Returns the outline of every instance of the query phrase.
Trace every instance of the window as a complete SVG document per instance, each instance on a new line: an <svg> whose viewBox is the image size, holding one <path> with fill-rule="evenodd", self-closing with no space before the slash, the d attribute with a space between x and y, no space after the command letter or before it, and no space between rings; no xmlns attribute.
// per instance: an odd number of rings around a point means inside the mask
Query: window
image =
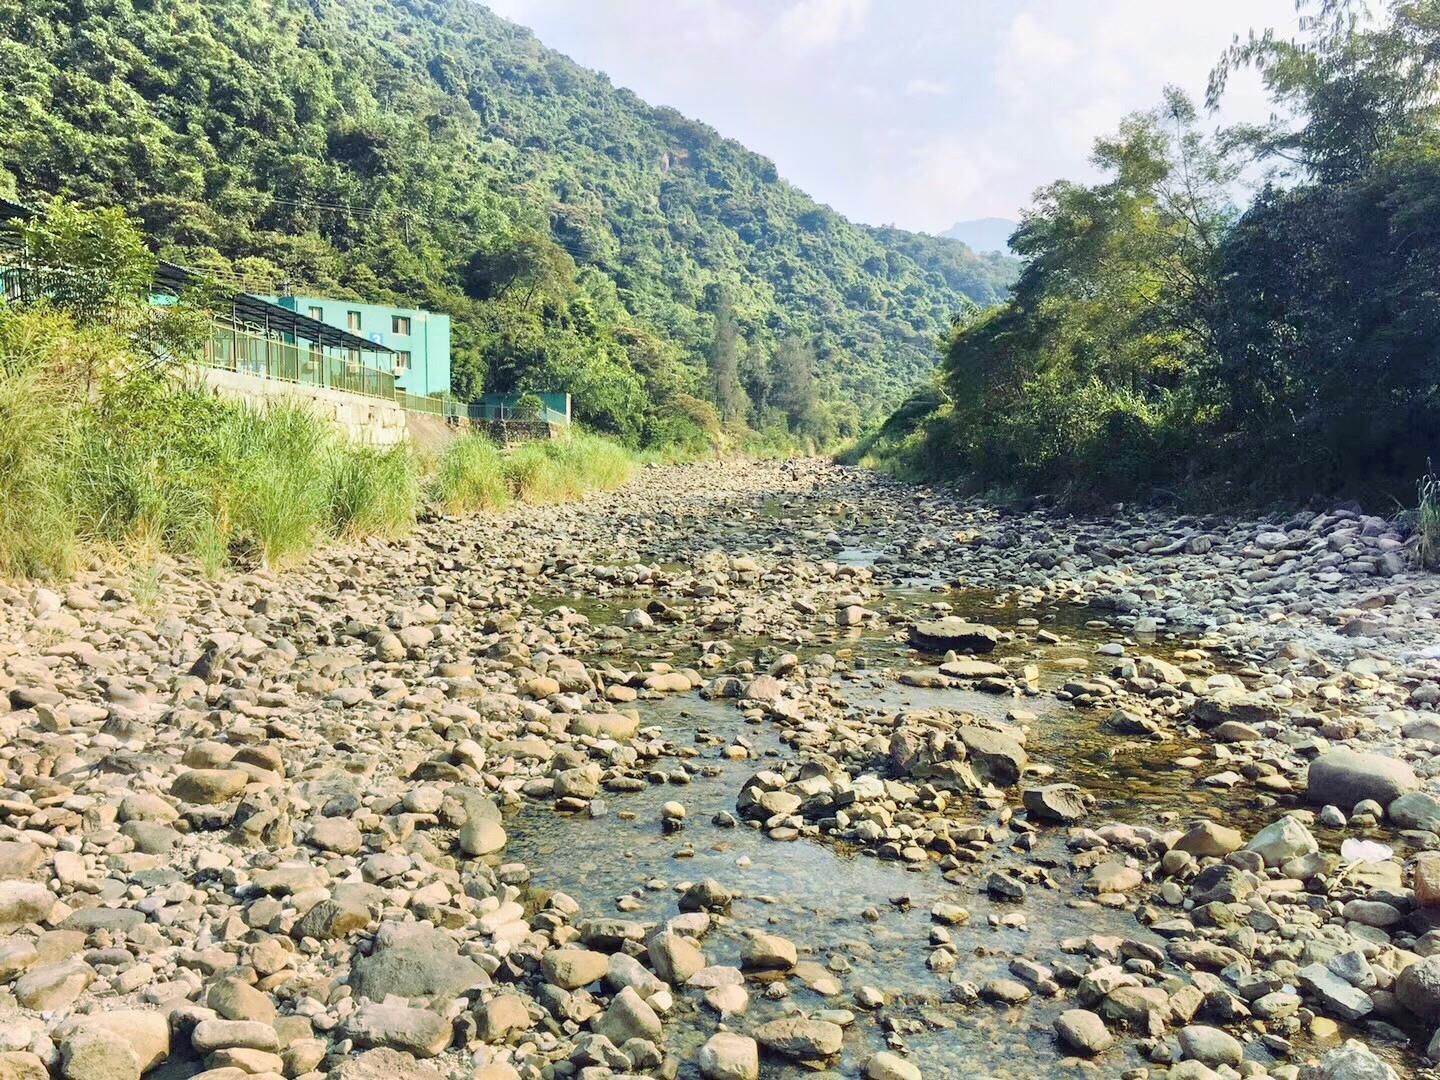
<svg viewBox="0 0 1440 1080"><path fill-rule="evenodd" d="M392 333L397 335L408 336L411 334L411 318L407 316L392 316Z"/></svg>
<svg viewBox="0 0 1440 1080"><path fill-rule="evenodd" d="M318 321L323 321L323 307L319 306L309 306L308 312L309 317Z"/></svg>
<svg viewBox="0 0 1440 1080"><path fill-rule="evenodd" d="M411 361L411 352L398 350L394 354L393 368L394 367L394 375L399 376L404 374L409 370Z"/></svg>
<svg viewBox="0 0 1440 1080"><path fill-rule="evenodd" d="M359 331L362 327L361 316L361 312L357 311L347 311L347 329L351 331Z"/></svg>

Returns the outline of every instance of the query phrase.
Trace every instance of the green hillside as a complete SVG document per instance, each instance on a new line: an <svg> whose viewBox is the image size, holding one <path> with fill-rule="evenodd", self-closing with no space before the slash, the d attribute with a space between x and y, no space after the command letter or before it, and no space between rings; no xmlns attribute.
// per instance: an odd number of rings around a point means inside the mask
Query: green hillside
<svg viewBox="0 0 1440 1080"><path fill-rule="evenodd" d="M1015 272L1013 261L976 255L959 243L854 225L779 178L773 163L670 109L653 107L541 44L532 34L465 0L0 0L0 183L27 199L58 192L88 204L118 204L140 219L166 256L266 286L280 283L439 307L456 315L456 390L562 388L574 391L582 419L634 439L683 437L712 424L713 378L707 369L718 308L734 305L744 351L748 424L831 438L897 398L930 369L950 317L970 299L985 305L1002 297ZM788 381L771 367L777 354L816 364L817 408L769 398L767 388Z"/></svg>

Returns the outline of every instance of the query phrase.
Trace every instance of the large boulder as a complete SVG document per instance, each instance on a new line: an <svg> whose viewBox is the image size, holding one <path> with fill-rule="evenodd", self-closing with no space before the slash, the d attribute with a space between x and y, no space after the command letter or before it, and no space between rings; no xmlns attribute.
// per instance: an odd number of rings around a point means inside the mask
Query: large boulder
<svg viewBox="0 0 1440 1080"><path fill-rule="evenodd" d="M786 1057L803 1061L823 1060L839 1053L843 1043L843 1029L838 1025L824 1020L812 1020L801 1017L787 1017L761 1025L754 1033L759 1042L771 1051Z"/></svg>
<svg viewBox="0 0 1440 1080"><path fill-rule="evenodd" d="M1001 639L1000 632L993 627L972 623L955 616L947 616L942 618L918 623L912 626L909 639L918 648L926 652L941 653L952 651L963 653L988 653L994 650Z"/></svg>
<svg viewBox="0 0 1440 1080"><path fill-rule="evenodd" d="M1318 1064L1304 1073L1305 1080L1399 1080L1397 1073L1388 1065L1358 1040L1348 1040L1345 1045L1326 1054Z"/></svg>
<svg viewBox="0 0 1440 1080"><path fill-rule="evenodd" d="M1433 796L1423 792L1413 791L1396 798L1387 806L1387 814L1394 823L1402 828L1421 830L1440 834L1440 801Z"/></svg>
<svg viewBox="0 0 1440 1080"><path fill-rule="evenodd" d="M454 997L470 987L489 985L489 977L483 968L473 960L460 955L454 942L440 930L418 924L386 922L380 927L372 954L355 960L351 981L357 995L378 1002L393 994L408 998Z"/></svg>
<svg viewBox="0 0 1440 1080"><path fill-rule="evenodd" d="M958 735L966 748L972 769L981 780L998 787L1009 787L1018 783L1028 761L1026 752L1016 740L999 732L979 727L968 726L960 728Z"/></svg>
<svg viewBox="0 0 1440 1080"><path fill-rule="evenodd" d="M1347 812L1362 800L1371 799L1387 806L1401 796L1418 788L1419 781L1411 767L1400 760L1381 755L1343 750L1333 750L1316 759L1308 768L1307 797L1312 803L1335 805Z"/></svg>
<svg viewBox="0 0 1440 1080"><path fill-rule="evenodd" d="M56 898L42 882L14 881L0 881L0 934L8 934L28 924L40 922L48 917L55 906Z"/></svg>
<svg viewBox="0 0 1440 1080"><path fill-rule="evenodd" d="M1068 824L1079 820L1087 814L1090 797L1075 784L1060 783L1034 788L1026 788L1022 794L1022 802L1029 815L1034 819L1059 824Z"/></svg>
<svg viewBox="0 0 1440 1080"><path fill-rule="evenodd" d="M1422 1019L1433 1022L1440 1021L1440 953L1416 961L1402 970L1395 984L1396 999L1409 1011Z"/></svg>
<svg viewBox="0 0 1440 1080"><path fill-rule="evenodd" d="M717 1032L700 1049L697 1062L702 1077L706 1080L757 1080L759 1075L758 1046L754 1039L730 1032Z"/></svg>
<svg viewBox="0 0 1440 1080"><path fill-rule="evenodd" d="M390 1048L424 1058L437 1056L450 1045L454 1027L446 1017L429 1009L408 1007L402 1004L382 1004L368 1003L357 1008L346 1020L345 1033L361 1048Z"/></svg>

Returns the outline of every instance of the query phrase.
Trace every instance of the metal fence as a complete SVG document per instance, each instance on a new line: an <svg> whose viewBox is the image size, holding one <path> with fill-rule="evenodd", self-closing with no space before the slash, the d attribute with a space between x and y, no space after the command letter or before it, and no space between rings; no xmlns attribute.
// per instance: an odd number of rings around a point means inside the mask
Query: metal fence
<svg viewBox="0 0 1440 1080"><path fill-rule="evenodd" d="M212 368L303 385L326 388L394 401L397 397L394 374L361 362L357 357L349 357L314 346L296 344L218 324L206 344L202 362Z"/></svg>

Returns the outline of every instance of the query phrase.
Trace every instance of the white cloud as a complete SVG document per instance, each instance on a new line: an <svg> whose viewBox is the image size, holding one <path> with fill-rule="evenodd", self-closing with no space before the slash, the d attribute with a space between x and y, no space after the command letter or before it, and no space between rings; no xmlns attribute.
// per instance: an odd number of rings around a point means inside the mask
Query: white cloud
<svg viewBox="0 0 1440 1080"><path fill-rule="evenodd" d="M953 83L948 80L941 80L916 77L907 81L902 88L905 95L912 97L943 97L952 95L955 89Z"/></svg>
<svg viewBox="0 0 1440 1080"><path fill-rule="evenodd" d="M797 0L780 16L775 25L775 34L781 42L802 52L807 52L835 45L858 35L864 24L869 12L872 0Z"/></svg>
<svg viewBox="0 0 1440 1080"><path fill-rule="evenodd" d="M974 207L974 214L1008 212L1008 203L994 199L998 183L1016 164L1008 155L990 149L982 144L960 136L942 136L919 145L909 154L909 159L896 176L886 178L887 200L904 210L905 220L913 227L917 226L939 231L954 223L960 208Z"/></svg>
<svg viewBox="0 0 1440 1080"><path fill-rule="evenodd" d="M1043 26L1030 12L1022 11L1016 15L1009 25L1003 44L1006 60L1014 64L1016 69L1013 73L1017 78L1028 78L1035 69L1060 67L1073 62L1077 51L1076 44L1071 40Z"/></svg>

